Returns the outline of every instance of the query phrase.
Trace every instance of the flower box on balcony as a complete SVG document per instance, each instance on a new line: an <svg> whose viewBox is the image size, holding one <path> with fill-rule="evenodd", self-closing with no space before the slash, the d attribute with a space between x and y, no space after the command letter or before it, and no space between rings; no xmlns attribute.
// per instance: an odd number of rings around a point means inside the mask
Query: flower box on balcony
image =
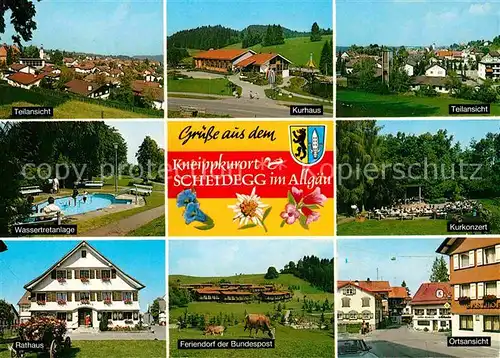
<svg viewBox="0 0 500 358"><path fill-rule="evenodd" d="M46 301L37 301L37 304L40 305L45 305L46 303Z"/></svg>
<svg viewBox="0 0 500 358"><path fill-rule="evenodd" d="M66 279L61 277L62 278L57 278L57 280L59 283L63 283L66 282Z"/></svg>
<svg viewBox="0 0 500 358"><path fill-rule="evenodd" d="M111 279L107 277L103 277L101 280L104 282L110 282Z"/></svg>
<svg viewBox="0 0 500 358"><path fill-rule="evenodd" d="M471 298L466 296L462 296L458 298L459 303L462 304L466 304L470 303L471 299Z"/></svg>
<svg viewBox="0 0 500 358"><path fill-rule="evenodd" d="M495 302L497 299L498 298L494 295L486 295L482 297L485 302Z"/></svg>
<svg viewBox="0 0 500 358"><path fill-rule="evenodd" d="M111 305L112 303L112 301L110 300L105 300L103 301L105 305Z"/></svg>
<svg viewBox="0 0 500 358"><path fill-rule="evenodd" d="M66 300L59 300L57 301L58 305L65 305L67 303Z"/></svg>
<svg viewBox="0 0 500 358"><path fill-rule="evenodd" d="M128 299L124 300L124 303L128 305L130 305L134 302L131 301L133 300Z"/></svg>
<svg viewBox="0 0 500 358"><path fill-rule="evenodd" d="M82 277L80 278L81 282L85 282L83 283L89 282L89 278L85 277Z"/></svg>
<svg viewBox="0 0 500 358"><path fill-rule="evenodd" d="M83 304L90 304L90 301L87 299L82 299L80 302Z"/></svg>

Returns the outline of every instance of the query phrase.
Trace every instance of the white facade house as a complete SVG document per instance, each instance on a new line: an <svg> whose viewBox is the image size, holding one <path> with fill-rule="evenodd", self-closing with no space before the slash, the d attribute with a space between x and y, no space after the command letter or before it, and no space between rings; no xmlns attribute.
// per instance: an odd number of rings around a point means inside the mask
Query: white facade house
<svg viewBox="0 0 500 358"><path fill-rule="evenodd" d="M126 326L134 326L139 323L140 318L139 299L139 291L145 286L124 272L86 242L84 240L46 271L23 287L29 292L30 307L29 312L31 316L45 316L50 315L66 321L68 329L76 329L80 327L91 327L97 330L103 317L108 317L109 327Z"/></svg>
<svg viewBox="0 0 500 358"><path fill-rule="evenodd" d="M489 78L494 80L500 78L500 56L493 56L490 54L485 55L478 64L478 68L477 73L479 78L485 80Z"/></svg>
<svg viewBox="0 0 500 358"><path fill-rule="evenodd" d="M337 287L337 295L340 299L337 300L337 320L338 324L361 324L363 321L368 323L371 331L372 330L376 329L383 318L383 312L382 301L379 295L361 287L354 282L350 282L346 283L343 283Z"/></svg>
<svg viewBox="0 0 500 358"><path fill-rule="evenodd" d="M425 72L425 76L430 77L446 77L446 69L443 67L437 64L435 64L428 67L427 68Z"/></svg>
<svg viewBox="0 0 500 358"><path fill-rule="evenodd" d="M412 64L406 63L403 68L403 69L410 77L414 75L414 66Z"/></svg>
<svg viewBox="0 0 500 358"><path fill-rule="evenodd" d="M450 284L446 282L431 282L421 284L410 303L412 314L412 325L414 329L434 332L447 330L451 330L451 302L452 294Z"/></svg>

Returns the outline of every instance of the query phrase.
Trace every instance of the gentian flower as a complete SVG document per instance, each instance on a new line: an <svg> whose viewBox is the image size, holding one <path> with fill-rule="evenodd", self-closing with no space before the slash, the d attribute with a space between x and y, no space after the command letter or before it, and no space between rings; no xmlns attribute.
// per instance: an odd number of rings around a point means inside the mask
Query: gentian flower
<svg viewBox="0 0 500 358"><path fill-rule="evenodd" d="M190 203L197 203L196 194L190 189L185 189L178 194L176 199L177 207L185 207Z"/></svg>
<svg viewBox="0 0 500 358"><path fill-rule="evenodd" d="M186 208L183 215L185 220L185 223L188 225L192 223L194 221L202 222L202 223L206 222L207 218L206 214L203 213L200 208L200 204L196 202L191 202L186 205Z"/></svg>

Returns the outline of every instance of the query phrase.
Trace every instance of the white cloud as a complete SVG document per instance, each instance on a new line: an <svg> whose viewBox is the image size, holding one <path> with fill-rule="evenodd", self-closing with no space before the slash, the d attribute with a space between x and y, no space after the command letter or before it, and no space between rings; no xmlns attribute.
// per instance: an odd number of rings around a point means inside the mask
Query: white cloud
<svg viewBox="0 0 500 358"><path fill-rule="evenodd" d="M471 4L469 8L469 13L475 15L484 15L491 14L492 10L492 6L490 3L486 3L482 4L478 3L479 4Z"/></svg>

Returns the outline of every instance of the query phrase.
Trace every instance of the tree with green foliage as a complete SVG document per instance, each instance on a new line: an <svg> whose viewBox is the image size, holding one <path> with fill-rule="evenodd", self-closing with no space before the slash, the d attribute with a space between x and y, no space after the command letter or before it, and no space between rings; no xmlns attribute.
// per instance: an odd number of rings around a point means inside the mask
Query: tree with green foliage
<svg viewBox="0 0 500 358"><path fill-rule="evenodd" d="M317 23L318 22L314 22L311 28L311 32L310 39L311 42L316 42L321 41L321 37L322 38L319 26Z"/></svg>
<svg viewBox="0 0 500 358"><path fill-rule="evenodd" d="M33 31L37 29L36 22L33 20L36 14L35 1L25 0L3 0L0 4L0 34L5 34L6 26L5 18L6 14L10 14L11 23L14 31L12 38L15 43L20 46L21 44L21 39L27 42L32 39Z"/></svg>
<svg viewBox="0 0 500 358"><path fill-rule="evenodd" d="M149 308L149 312L151 315L154 321L154 322L158 323L159 321L160 308L159 303L160 298L156 298L153 302Z"/></svg>
<svg viewBox="0 0 500 358"><path fill-rule="evenodd" d="M63 55L61 51L57 49L51 54L51 62L56 65L59 66L63 66Z"/></svg>
<svg viewBox="0 0 500 358"><path fill-rule="evenodd" d="M323 75L325 75L329 76L333 75L333 42L327 41L326 41L323 46L320 58L319 67L319 69Z"/></svg>
<svg viewBox="0 0 500 358"><path fill-rule="evenodd" d="M164 162L164 158L163 153L157 143L150 136L146 136L140 146L136 156L139 167L142 168L142 176L144 179L148 178L155 177L158 170L160 166Z"/></svg>
<svg viewBox="0 0 500 358"><path fill-rule="evenodd" d="M432 266L430 278L429 277L430 282L449 282L449 278L448 269L446 262L442 256L438 257L436 257L434 261Z"/></svg>
<svg viewBox="0 0 500 358"><path fill-rule="evenodd" d="M37 46L31 45L29 46L23 47L21 53L21 57L28 58L39 58L40 54L39 48Z"/></svg>
<svg viewBox="0 0 500 358"><path fill-rule="evenodd" d="M12 311L12 306L4 300L0 299L0 322L5 322L4 324L8 325L7 326L7 327L11 327L13 325L14 321L14 314Z"/></svg>
<svg viewBox="0 0 500 358"><path fill-rule="evenodd" d="M275 279L279 277L279 274L275 267L272 266L268 268L267 272L264 277L267 279Z"/></svg>
<svg viewBox="0 0 500 358"><path fill-rule="evenodd" d="M401 284L401 287L404 287L406 289L408 296L410 296L410 292L411 292L404 279Z"/></svg>
<svg viewBox="0 0 500 358"><path fill-rule="evenodd" d="M167 64L170 66L175 67L179 65L183 59L189 57L189 55L188 51L184 48L170 47L171 46L167 47Z"/></svg>

